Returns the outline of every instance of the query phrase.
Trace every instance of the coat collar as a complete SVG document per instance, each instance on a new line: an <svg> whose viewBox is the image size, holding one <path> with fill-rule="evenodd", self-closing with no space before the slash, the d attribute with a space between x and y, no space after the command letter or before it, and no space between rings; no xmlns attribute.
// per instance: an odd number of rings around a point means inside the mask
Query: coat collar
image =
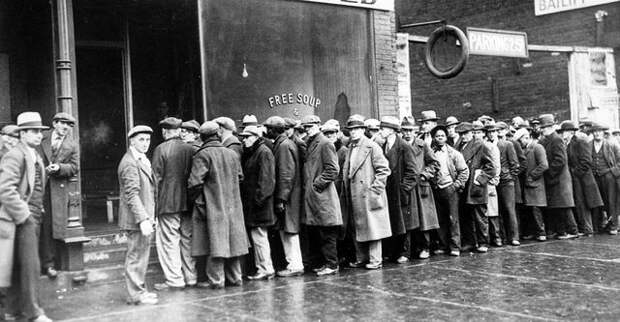
<svg viewBox="0 0 620 322"><path fill-rule="evenodd" d="M145 173L151 182L153 182L152 169L148 169L145 164L144 164L138 160L137 156L135 156L131 149L128 149L128 155L133 159L134 163L138 165L138 168Z"/></svg>
<svg viewBox="0 0 620 322"><path fill-rule="evenodd" d="M16 149L20 150L24 156L26 163L26 171L28 178L28 183L29 187L33 187L35 183L35 173L37 164L41 168L42 174L45 174L44 166L40 157L36 159L36 160L32 158L32 153L24 143L20 142L16 145Z"/></svg>
<svg viewBox="0 0 620 322"><path fill-rule="evenodd" d="M349 153L349 162L350 162L349 166L352 170L348 177L354 176L356 172L360 169L362 165L369 155L372 150L372 142L367 137L362 137L359 142L355 145L352 141L350 144ZM351 160L351 152L356 145L358 150L354 160Z"/></svg>

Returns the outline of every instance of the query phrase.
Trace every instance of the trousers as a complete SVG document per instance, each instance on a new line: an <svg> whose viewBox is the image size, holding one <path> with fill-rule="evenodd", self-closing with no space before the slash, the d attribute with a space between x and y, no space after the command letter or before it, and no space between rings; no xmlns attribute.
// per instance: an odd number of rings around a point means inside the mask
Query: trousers
<svg viewBox="0 0 620 322"><path fill-rule="evenodd" d="M192 218L188 216L178 213L176 214L167 214L159 216L158 221L158 226L156 232L156 245L159 261L163 271L167 284L173 287L182 287L196 284L197 279L197 275L195 259L191 256Z"/></svg>
<svg viewBox="0 0 620 322"><path fill-rule="evenodd" d="M206 263L207 277L210 284L224 287L226 281L232 284L241 284L242 282L241 264L240 257L225 258L219 257L213 257L209 256Z"/></svg>
<svg viewBox="0 0 620 322"><path fill-rule="evenodd" d="M127 231L127 250L125 262L125 279L130 302L140 300L143 295L147 292L145 280L150 253L151 236L143 236L140 230L133 231Z"/></svg>
<svg viewBox="0 0 620 322"><path fill-rule="evenodd" d="M519 230L516 212L515 193L515 185L514 181L507 181L505 182L501 182L497 187L499 209L499 213L501 217L505 234L505 239L508 241L519 240Z"/></svg>
<svg viewBox="0 0 620 322"><path fill-rule="evenodd" d="M303 270L304 268L301 251L299 234L291 234L284 231L279 231L280 236L282 243L284 251L284 255L286 260L288 264L286 269L293 270Z"/></svg>
<svg viewBox="0 0 620 322"><path fill-rule="evenodd" d="M318 267L325 265L333 269L338 268L337 240L340 228L340 226L308 226L308 239L309 253L312 258L312 262L313 266Z"/></svg>
<svg viewBox="0 0 620 322"><path fill-rule="evenodd" d="M358 262L367 262L371 264L377 264L382 262L382 245L381 240L370 241L362 242L354 241L354 244L356 252L356 258Z"/></svg>
<svg viewBox="0 0 620 322"><path fill-rule="evenodd" d="M440 228L438 229L439 249L460 250L461 243L459 217L459 196L452 185L443 189L435 189L435 200Z"/></svg>
<svg viewBox="0 0 620 322"><path fill-rule="evenodd" d="M257 269L257 273L274 274L274 268L272 263L270 246L268 238L268 232L267 228L263 227L252 227L250 230L250 234L252 241L253 245L254 261Z"/></svg>

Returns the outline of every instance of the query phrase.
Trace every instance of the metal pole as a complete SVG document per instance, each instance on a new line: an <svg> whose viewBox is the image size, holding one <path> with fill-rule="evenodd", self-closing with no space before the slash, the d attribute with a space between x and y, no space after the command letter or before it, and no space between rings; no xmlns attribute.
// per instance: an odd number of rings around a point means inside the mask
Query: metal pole
<svg viewBox="0 0 620 322"><path fill-rule="evenodd" d="M435 24L446 24L446 20L444 19L440 20L436 20L424 22L417 23L405 24L400 25L400 29L417 27Z"/></svg>

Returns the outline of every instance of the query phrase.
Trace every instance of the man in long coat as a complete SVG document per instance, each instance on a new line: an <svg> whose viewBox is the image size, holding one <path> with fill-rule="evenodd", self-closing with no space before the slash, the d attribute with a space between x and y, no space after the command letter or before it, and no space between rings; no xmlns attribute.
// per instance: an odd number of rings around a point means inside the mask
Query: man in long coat
<svg viewBox="0 0 620 322"><path fill-rule="evenodd" d="M188 193L195 202L193 216L198 218L194 221L200 221L205 229L192 236L192 252L194 256L207 256L207 273L208 283L211 288L222 288L226 285L241 285L242 281L240 257L248 253L249 245L245 227L240 190L240 183L243 179L242 168L237 154L220 143L218 135L219 124L211 121L207 121L201 125L200 131L203 142L203 146L194 156L188 184Z"/></svg>
<svg viewBox="0 0 620 322"><path fill-rule="evenodd" d="M227 117L219 117L212 120L219 125L219 136L221 139L221 144L225 147L230 149L236 152L240 159L243 151L243 148L241 143L235 134L236 129L235 124L233 120Z"/></svg>
<svg viewBox="0 0 620 322"><path fill-rule="evenodd" d="M320 276L333 274L338 271L337 240L342 220L342 215L339 200L334 182L337 178L339 171L337 154L334 145L319 131L320 117L313 115L309 115L302 118L302 123L307 133L307 148L306 159L304 163L304 216L301 221L309 227L309 246L315 249L310 251L310 255L320 254L323 258L315 258L316 274Z"/></svg>
<svg viewBox="0 0 620 322"><path fill-rule="evenodd" d="M539 142L545 149L549 167L545 174L545 182L547 201L547 211L549 215L548 222L553 225L558 235L558 239L566 239L578 237L577 225L574 218L571 208L575 206L572 185L572 181L569 170L565 144L562 139L556 132L554 127L555 123L553 114L544 114L539 117L541 136Z"/></svg>
<svg viewBox="0 0 620 322"><path fill-rule="evenodd" d="M469 169L469 176L468 181L463 193L461 210L462 220L461 230L467 242L471 242L478 252L487 252L489 240L488 235L488 219L486 216L488 197L488 181L495 176L497 172L493 164L492 156L490 151L481 140L473 137L473 126L470 122L465 122L460 124L457 128L461 136L456 146L461 153Z"/></svg>
<svg viewBox="0 0 620 322"><path fill-rule="evenodd" d="M350 263L352 267L364 267L368 269L378 269L382 267L382 254L381 239L391 236L390 219L388 209L388 202L385 189L387 178L390 174L389 164L380 147L365 136L364 118L360 115L352 115L346 123L351 135L350 148L345 159L343 173L344 187L341 200L344 204L344 208L350 219L356 253L356 262ZM398 119L394 120L398 125Z"/></svg>
<svg viewBox="0 0 620 322"><path fill-rule="evenodd" d="M275 179L274 208L277 219L277 226L282 244L287 265L286 269L278 271L277 275L281 277L287 277L301 275L304 271L299 237L302 196L302 182L298 146L286 135L286 123L284 119L278 116L274 116L267 119L264 124L267 128L267 137L274 140L273 152L275 161Z"/></svg>
<svg viewBox="0 0 620 322"><path fill-rule="evenodd" d="M382 147L386 157L388 160L391 173L387 178L386 189L388 200L392 237L384 241L384 247L389 258L398 263L405 263L409 261L411 254L411 231L419 227L419 219L417 216L417 208L414 212L411 208L411 194L414 187L416 176L416 170L414 159L412 146L408 144L396 134L400 129L400 122L396 117L386 116L381 119L380 132L386 141Z"/></svg>
<svg viewBox="0 0 620 322"><path fill-rule="evenodd" d="M520 245L519 239L520 237L516 209L516 188L520 165L514 144L506 139L506 134L508 131L508 126L503 122L496 123L497 132L497 139L496 143L500 153L500 176L497 188L500 216L502 220L502 226L506 243L515 246Z"/></svg>
<svg viewBox="0 0 620 322"><path fill-rule="evenodd" d="M160 122L164 141L156 147L153 154L152 165L157 191L156 215L158 219L156 234L156 242L158 258L164 274L165 282L154 284L155 289L160 290L171 288L182 288L186 286L194 286L197 282L195 263L191 253L192 219L187 200L187 181L191 168L194 149L190 144L184 142L180 136L182 120L172 117L168 117Z"/></svg>
<svg viewBox="0 0 620 322"><path fill-rule="evenodd" d="M618 183L620 176L620 147L616 144L611 143L604 138L604 132L607 128L599 124L594 123L591 128L593 136L592 148L593 170L598 187L604 203L604 207L597 208L597 213L595 217L595 222L600 228L605 229L612 235L616 235L618 227L618 214L620 206L618 202Z"/></svg>
<svg viewBox="0 0 620 322"><path fill-rule="evenodd" d="M42 271L50 278L54 278L58 275L54 266L57 240L60 236L55 231L54 227L65 227L68 213L70 179L76 180L79 169L78 145L73 139L70 132L75 123L75 118L68 113L60 112L53 117L53 124L54 130L45 134L40 145L37 149L43 158L49 179L45 200L45 207L48 212L44 214L41 227L40 242L40 251Z"/></svg>
<svg viewBox="0 0 620 322"><path fill-rule="evenodd" d="M523 203L530 216L526 216L527 220L521 222L530 223L522 225L521 228L524 234L533 234L538 241L546 241L546 236L544 220L541 208L546 207L547 203L545 186L543 173L548 169L548 164L544 148L532 138L528 130L524 128L520 128L514 135L514 139L521 144L525 151L526 158L523 187Z"/></svg>
<svg viewBox="0 0 620 322"><path fill-rule="evenodd" d="M3 157L0 164L0 240L0 288L9 288L7 292L10 314L17 316L20 312L27 319L33 321L51 321L45 314L39 303L39 284L40 266L38 248L39 242L38 238L40 225L44 211L45 171L43 162L35 149L42 141L42 130L50 128L42 125L40 113L32 112L25 112L18 115L17 122L20 138L20 142Z"/></svg>
<svg viewBox="0 0 620 322"><path fill-rule="evenodd" d="M562 137L567 147L568 164L572 179L575 207L575 217L580 235L592 236L593 232L592 217L592 211L599 207L603 206L603 201L592 170L592 152L591 143L584 138L580 138L574 134L579 130L576 125L571 121L563 121L560 125L558 132Z"/></svg>

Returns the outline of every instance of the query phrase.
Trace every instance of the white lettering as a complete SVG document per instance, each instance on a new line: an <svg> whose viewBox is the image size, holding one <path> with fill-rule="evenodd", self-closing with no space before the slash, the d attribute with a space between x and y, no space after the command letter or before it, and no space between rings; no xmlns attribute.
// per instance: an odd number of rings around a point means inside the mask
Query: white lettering
<svg viewBox="0 0 620 322"><path fill-rule="evenodd" d="M275 107L274 106L274 99L273 97L269 97L268 99L270 107L271 108Z"/></svg>

